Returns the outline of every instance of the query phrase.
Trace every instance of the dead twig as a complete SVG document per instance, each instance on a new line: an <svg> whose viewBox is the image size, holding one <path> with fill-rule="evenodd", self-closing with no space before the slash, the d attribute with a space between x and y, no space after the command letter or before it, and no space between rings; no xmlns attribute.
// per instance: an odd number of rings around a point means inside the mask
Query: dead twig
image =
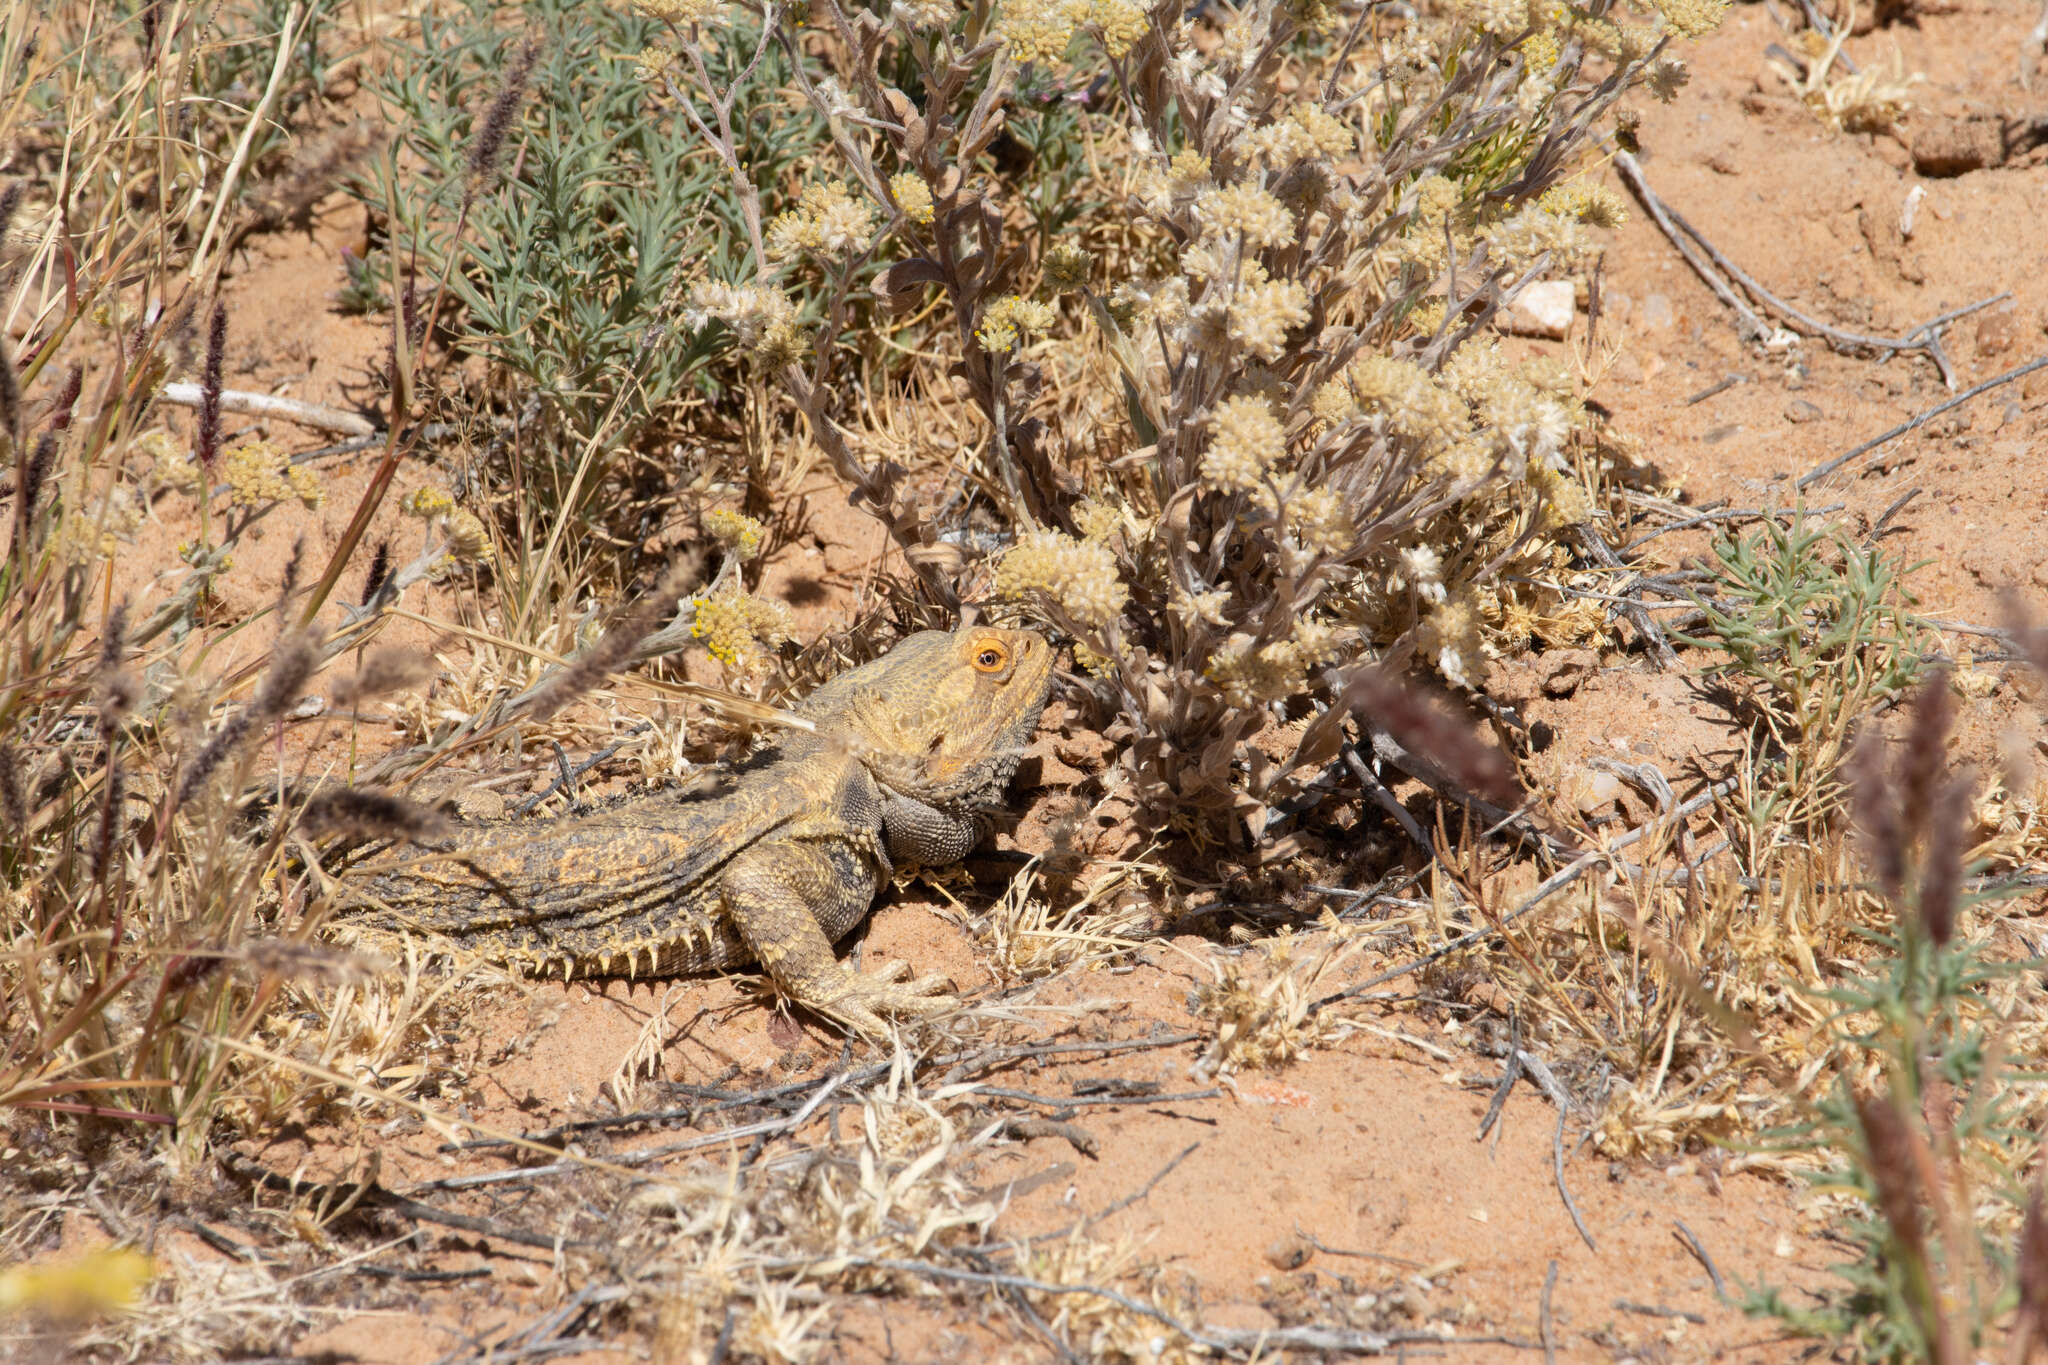
<svg viewBox="0 0 2048 1365"><path fill-rule="evenodd" d="M1504 1112L1505 1106L1514 1087L1522 1075L1519 1015L1511 1015L1511 1039L1502 1079L1494 1093L1476 1136L1475 1141L1484 1141Z"/></svg>
<svg viewBox="0 0 2048 1365"><path fill-rule="evenodd" d="M1707 1320L1704 1315L1685 1310L1658 1305L1639 1304L1623 1299L1616 1299L1612 1305L1615 1309L1645 1316L1682 1320L1703 1326Z"/></svg>
<svg viewBox="0 0 2048 1365"><path fill-rule="evenodd" d="M1363 994L1384 983L1412 973L1452 955L1492 939L1589 871L1594 865L1667 823L1685 818L1735 788L1732 779L1717 783L1669 813L1619 837L1602 849L1590 850L1537 886L1524 901L1493 924L1458 937L1415 960L1316 1001L1307 1008L1309 1018L1326 1007Z"/></svg>
<svg viewBox="0 0 2048 1365"><path fill-rule="evenodd" d="M1541 1339L1547 1365L1555 1361L1555 1341L1552 1320L1552 1296L1559 1273L1559 1263L1553 1258L1548 1264L1540 1301L1540 1313L1539 1318Z"/></svg>
<svg viewBox="0 0 2048 1365"><path fill-rule="evenodd" d="M1426 1268L1426 1263L1385 1253L1333 1247L1323 1243L1315 1236L1302 1230L1297 1222L1295 1230L1317 1253L1333 1256L1373 1260L1418 1270Z"/></svg>
<svg viewBox="0 0 2048 1365"><path fill-rule="evenodd" d="M1699 1261L1708 1274L1718 1298L1725 1302L1728 1297L1725 1283L1715 1264L1699 1239L1682 1221L1674 1219L1674 1234L1689 1253Z"/></svg>
<svg viewBox="0 0 2048 1365"><path fill-rule="evenodd" d="M1738 298L1727 281L1731 278L1763 306L1796 327L1826 340L1837 351L1852 354L1874 352L1886 355L1923 351L1935 365L1949 390L1957 387L1953 367L1941 344L1941 329L1950 322L2011 298L2009 291L1949 311L1916 326L1898 338L1852 332L1821 321L1778 297L1716 248L1702 233L1654 193L1633 155L1620 151L1613 160L1617 170L1659 227L1708 286L1740 319L1738 330L1745 341L1763 340L1771 331L1760 316Z"/></svg>
<svg viewBox="0 0 2048 1365"><path fill-rule="evenodd" d="M1662 669L1679 667L1678 657L1659 626L1641 605L1623 603L1622 612L1635 628L1645 647ZM1622 570L1628 568L1590 523L1583 523L1575 528L1582 547L1595 561L1607 568Z"/></svg>
<svg viewBox="0 0 2048 1365"><path fill-rule="evenodd" d="M1078 1153L1091 1159L1099 1159L1099 1141L1085 1129L1074 1123L1048 1118L1013 1116L1001 1121L999 1132L1005 1137L1018 1140L1046 1137L1054 1137L1064 1140Z"/></svg>
<svg viewBox="0 0 2048 1365"><path fill-rule="evenodd" d="M221 411L281 420L354 438L377 438L381 433L377 425L362 416L331 407L278 396L224 389L217 394ZM197 408L202 404L202 385L194 383L173 382L164 384L160 396L163 401L180 407Z"/></svg>
<svg viewBox="0 0 2048 1365"><path fill-rule="evenodd" d="M2048 354L2034 359L1970 388L1842 454L1808 471L1793 486L1802 490L1846 464L1921 426L1979 396L2048 366Z"/></svg>
<svg viewBox="0 0 2048 1365"><path fill-rule="evenodd" d="M1569 1114L1568 1106L1560 1105L1554 1144L1554 1167L1555 1183L1561 1199L1579 1234L1589 1249L1597 1253L1598 1248L1571 1196L1565 1181L1564 1169L1565 1165L1564 1134Z"/></svg>

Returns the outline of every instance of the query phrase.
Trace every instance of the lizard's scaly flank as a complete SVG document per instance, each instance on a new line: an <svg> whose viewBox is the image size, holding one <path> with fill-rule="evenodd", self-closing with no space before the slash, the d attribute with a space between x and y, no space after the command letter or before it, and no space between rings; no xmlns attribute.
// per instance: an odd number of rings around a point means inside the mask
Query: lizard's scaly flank
<svg viewBox="0 0 2048 1365"><path fill-rule="evenodd" d="M859 922L896 861L939 867L965 857L982 834L981 813L1000 803L1049 694L1052 648L1034 632L972 627L910 636L883 658L832 679L794 708L817 724L815 733L793 732L773 755L716 798L649 796L609 810L528 826L509 823L463 831L454 846L354 884L351 898L384 927L428 931L535 975L665 975L760 964L791 999L865 1034L885 1033L884 1014L924 1014L952 1007L941 977L909 981L856 974L837 960L831 945Z"/></svg>

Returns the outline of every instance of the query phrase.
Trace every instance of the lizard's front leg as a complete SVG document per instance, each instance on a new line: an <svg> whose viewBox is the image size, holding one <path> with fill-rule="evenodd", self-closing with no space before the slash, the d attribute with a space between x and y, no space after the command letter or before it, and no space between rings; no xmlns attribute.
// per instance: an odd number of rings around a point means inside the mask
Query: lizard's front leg
<svg viewBox="0 0 2048 1365"><path fill-rule="evenodd" d="M881 977L863 977L837 961L831 937L852 927L867 911L878 881L871 865L848 850L791 841L774 841L755 845L735 858L723 874L725 909L730 921L762 967L791 999L854 1030L879 1038L888 1034L882 1014L923 1015L950 1009L958 1002L942 992L948 983L938 975L896 985Z"/></svg>

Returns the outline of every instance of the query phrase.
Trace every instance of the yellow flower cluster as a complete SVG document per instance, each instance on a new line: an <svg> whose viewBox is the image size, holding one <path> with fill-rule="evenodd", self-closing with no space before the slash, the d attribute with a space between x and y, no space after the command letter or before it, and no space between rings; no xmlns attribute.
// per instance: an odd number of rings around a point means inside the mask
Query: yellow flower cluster
<svg viewBox="0 0 2048 1365"><path fill-rule="evenodd" d="M1356 630L1304 618L1296 622L1288 639L1259 645L1250 634L1232 634L1212 656L1204 668L1205 676L1221 690L1232 705L1243 707L1287 700L1307 690L1307 671L1323 666L1343 656L1359 638Z"/></svg>
<svg viewBox="0 0 2048 1365"><path fill-rule="evenodd" d="M975 336L985 350L995 354L1015 350L1024 339L1045 334L1055 323L1056 313L1052 305L1013 294L1001 297L985 308Z"/></svg>
<svg viewBox="0 0 2048 1365"><path fill-rule="evenodd" d="M1008 46L1012 60L1018 63L1059 61L1063 57L1079 22L1083 6L1071 0L1006 0L998 12L994 29Z"/></svg>
<svg viewBox="0 0 2048 1365"><path fill-rule="evenodd" d="M728 508L714 508L703 515L704 530L742 562L759 556L767 529L756 519Z"/></svg>
<svg viewBox="0 0 2048 1365"><path fill-rule="evenodd" d="M1104 49L1112 58L1122 59L1148 29L1151 22L1146 8L1135 0L1005 0L997 14L995 31L1008 45L1011 57L1016 63L1061 61L1077 29L1090 25L1098 31Z"/></svg>
<svg viewBox="0 0 2048 1365"><path fill-rule="evenodd" d="M1082 628L1100 629L1121 615L1130 593L1118 574L1114 555L1104 544L1079 541L1058 531L1044 530L1025 534L1003 556L996 567L994 584L997 595L1014 600L1036 592L1044 594Z"/></svg>
<svg viewBox="0 0 2048 1365"><path fill-rule="evenodd" d="M795 619L785 603L750 594L733 585L715 594L699 595L690 601L694 612L690 631L724 667L736 673L751 675L764 670L774 650L793 636Z"/></svg>
<svg viewBox="0 0 2048 1365"><path fill-rule="evenodd" d="M726 7L722 0L631 0L631 9L642 15L682 29L700 23L722 22L726 16Z"/></svg>
<svg viewBox="0 0 2048 1365"><path fill-rule="evenodd" d="M424 486L401 500L401 508L406 514L429 521L446 516L453 512L456 506L451 496L441 489L433 486Z"/></svg>
<svg viewBox="0 0 2048 1365"><path fill-rule="evenodd" d="M635 56L635 71L638 78L653 84L660 85L676 76L681 67L681 59L675 51L658 45L650 45Z"/></svg>
<svg viewBox="0 0 2048 1365"><path fill-rule="evenodd" d="M487 528L473 512L458 506L446 491L426 485L401 500L401 510L410 515L440 526L445 538L444 552L450 562L489 564L494 554Z"/></svg>
<svg viewBox="0 0 2048 1365"><path fill-rule="evenodd" d="M1425 618L1420 634L1423 650L1432 658L1443 677L1458 687L1477 688L1484 677L1485 667L1482 640L1482 618L1472 591L1469 587L1461 586L1450 591L1443 602Z"/></svg>
<svg viewBox="0 0 2048 1365"><path fill-rule="evenodd" d="M834 181L806 187L796 208L780 213L769 226L766 247L770 260L785 261L807 252L820 255L845 256L868 247L874 236L874 209L867 201L852 194L844 182Z"/></svg>
<svg viewBox="0 0 2048 1365"><path fill-rule="evenodd" d="M1213 491L1249 491L1261 488L1268 472L1286 457L1284 428L1263 399L1241 395L1223 400L1211 417L1212 437L1199 466L1202 484Z"/></svg>
<svg viewBox="0 0 2048 1365"><path fill-rule="evenodd" d="M1540 196L1537 202L1542 209L1557 216L1597 228L1617 229L1628 221L1629 211L1621 196L1611 189L1580 180L1556 186Z"/></svg>
<svg viewBox="0 0 2048 1365"><path fill-rule="evenodd" d="M1509 39L1531 28L1543 29L1548 12L1556 8L1550 0L1461 0L1456 8L1475 28Z"/></svg>
<svg viewBox="0 0 2048 1365"><path fill-rule="evenodd" d="M1346 380L1362 413L1382 418L1389 430L1415 441L1426 454L1441 452L1465 435L1470 423L1457 395L1438 385L1414 363L1383 356L1368 356L1353 363L1346 373Z"/></svg>
<svg viewBox="0 0 2048 1365"><path fill-rule="evenodd" d="M308 508L318 508L324 500L324 493L308 467L291 465L288 457L273 444L261 440L241 443L224 452L222 458L223 475L229 486L232 500L237 506L252 507L265 503L296 499Z"/></svg>
<svg viewBox="0 0 2048 1365"><path fill-rule="evenodd" d="M457 508L444 519L443 528L447 539L446 552L453 560L464 563L487 564L492 561L494 552L487 528L476 514L465 508Z"/></svg>
<svg viewBox="0 0 2048 1365"><path fill-rule="evenodd" d="M906 171L893 176L888 183L891 198L909 221L922 226L931 224L935 217L935 202L929 185L917 173Z"/></svg>
<svg viewBox="0 0 2048 1365"><path fill-rule="evenodd" d="M1309 159L1345 157L1356 149L1356 134L1352 128L1316 102L1297 105L1286 117L1245 133L1237 142L1237 150L1253 164L1279 170Z"/></svg>
<svg viewBox="0 0 2048 1365"><path fill-rule="evenodd" d="M1150 24L1147 8L1133 0L1092 0L1087 9L1086 21L1098 30L1104 50L1111 58L1122 59L1144 35Z"/></svg>
<svg viewBox="0 0 2048 1365"><path fill-rule="evenodd" d="M1295 540L1306 549L1322 554L1336 556L1348 553L1357 541L1354 523L1343 496L1332 489L1318 487L1297 492L1285 506L1287 522Z"/></svg>
<svg viewBox="0 0 2048 1365"><path fill-rule="evenodd" d="M1073 513L1075 523L1086 542L1104 542L1123 526L1124 512L1120 505L1092 498L1085 498L1075 506Z"/></svg>
<svg viewBox="0 0 2048 1365"><path fill-rule="evenodd" d="M1658 6L1671 30L1683 38L1699 38L1715 30L1725 18L1729 0L1657 0Z"/></svg>

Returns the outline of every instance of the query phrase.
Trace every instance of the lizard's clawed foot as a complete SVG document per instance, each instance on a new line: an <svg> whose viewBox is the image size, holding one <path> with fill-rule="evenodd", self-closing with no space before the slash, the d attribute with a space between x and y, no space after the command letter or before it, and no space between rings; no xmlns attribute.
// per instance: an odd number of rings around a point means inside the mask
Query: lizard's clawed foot
<svg viewBox="0 0 2048 1365"><path fill-rule="evenodd" d="M883 1015L918 1016L940 1013L958 1006L958 1000L948 992L952 986L948 977L938 974L912 979L909 964L893 961L872 975L845 974L844 989L828 998L804 1002L823 1014L864 1035L879 1038L888 1037L889 1029Z"/></svg>

